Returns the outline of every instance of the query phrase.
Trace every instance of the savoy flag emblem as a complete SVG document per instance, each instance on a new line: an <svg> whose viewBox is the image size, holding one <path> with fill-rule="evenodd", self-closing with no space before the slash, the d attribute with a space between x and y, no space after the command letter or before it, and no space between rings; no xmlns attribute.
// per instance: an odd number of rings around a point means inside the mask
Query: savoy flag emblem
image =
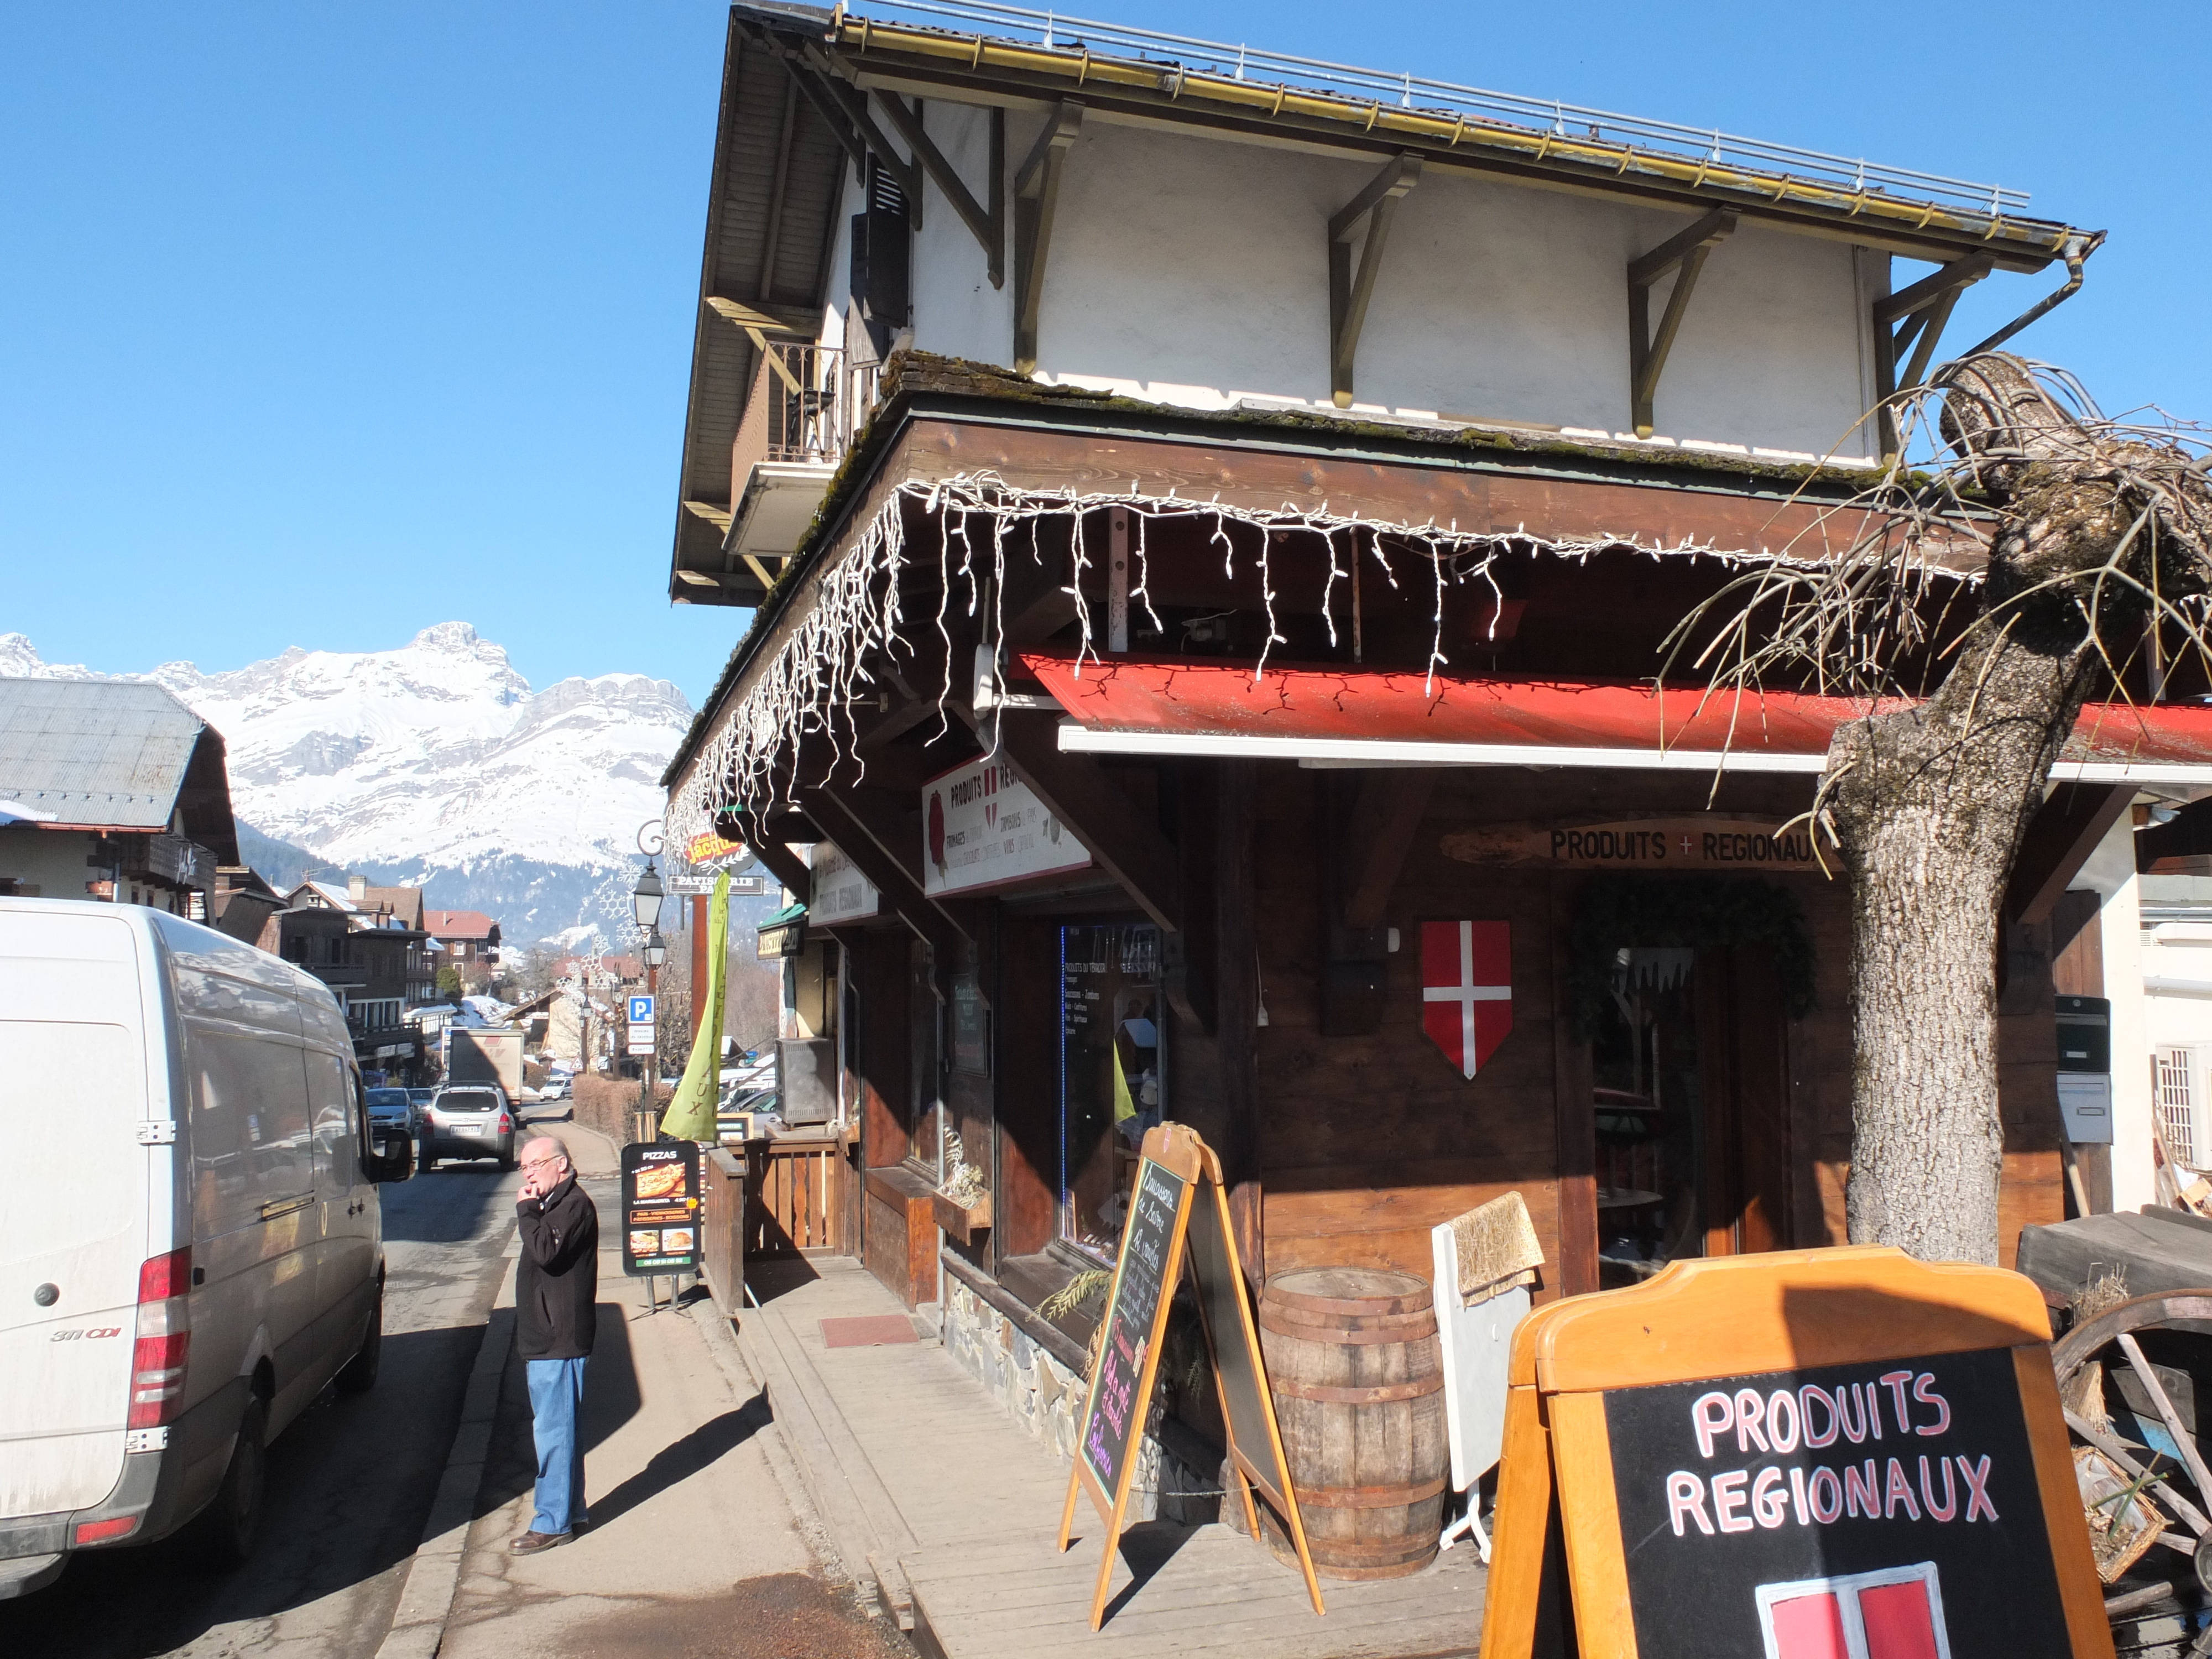
<svg viewBox="0 0 2212 1659"><path fill-rule="evenodd" d="M1421 935L1424 1030L1443 1052L1471 1080L1512 1029L1510 924L1504 921L1423 921Z"/></svg>

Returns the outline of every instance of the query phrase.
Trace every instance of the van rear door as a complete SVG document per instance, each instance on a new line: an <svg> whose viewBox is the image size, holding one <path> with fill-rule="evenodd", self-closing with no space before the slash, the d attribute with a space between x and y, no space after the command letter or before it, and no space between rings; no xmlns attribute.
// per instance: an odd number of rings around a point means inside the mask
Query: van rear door
<svg viewBox="0 0 2212 1659"><path fill-rule="evenodd" d="M48 1514L89 1506L106 1497L122 1474L139 1269L149 1254L149 1150L136 1139L149 1094L137 933L127 920L88 906L82 915L0 905L0 1517Z"/></svg>

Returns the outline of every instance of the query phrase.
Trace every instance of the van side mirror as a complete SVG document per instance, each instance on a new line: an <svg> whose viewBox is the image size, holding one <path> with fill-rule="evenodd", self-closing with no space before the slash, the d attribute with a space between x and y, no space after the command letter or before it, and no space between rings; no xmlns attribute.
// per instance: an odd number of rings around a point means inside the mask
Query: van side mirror
<svg viewBox="0 0 2212 1659"><path fill-rule="evenodd" d="M377 1184L409 1181L416 1171L415 1146L411 1137L399 1133L388 1140L370 1140L362 1159L363 1172L368 1182Z"/></svg>

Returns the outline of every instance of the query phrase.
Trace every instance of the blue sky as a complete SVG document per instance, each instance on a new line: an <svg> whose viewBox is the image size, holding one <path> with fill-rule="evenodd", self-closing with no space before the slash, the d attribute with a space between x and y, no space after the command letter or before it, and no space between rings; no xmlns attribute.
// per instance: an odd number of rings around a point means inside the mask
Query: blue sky
<svg viewBox="0 0 2212 1659"><path fill-rule="evenodd" d="M723 8L691 0L589 4L18 4L0 10L0 630L27 633L47 658L127 671L181 657L227 669L286 647L384 648L441 619L471 620L539 685L566 675L648 671L702 696L738 633L738 613L669 606L663 597L723 33ZM1644 114L2031 190L2033 211L2112 232L2082 294L2019 341L2020 349L2073 367L2109 410L2148 401L2212 419L2212 246L2194 131L2212 81L2212 7L2147 0L2102 15L2045 3L1924 3L1891 14L1783 4L1369 5L1092 0L1084 9L1122 21ZM1970 293L1948 339L1965 344L2025 307L2051 279L2005 277Z"/></svg>

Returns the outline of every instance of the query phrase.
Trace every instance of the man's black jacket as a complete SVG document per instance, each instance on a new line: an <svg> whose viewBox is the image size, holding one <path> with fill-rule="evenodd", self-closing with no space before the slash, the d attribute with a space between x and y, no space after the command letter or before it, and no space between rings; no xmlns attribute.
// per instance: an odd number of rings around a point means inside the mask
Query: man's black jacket
<svg viewBox="0 0 2212 1659"><path fill-rule="evenodd" d="M520 1200L518 1219L522 1249L518 1268L516 1342L520 1357L526 1360L588 1357L595 1339L598 1223L595 1208L571 1174L543 1199Z"/></svg>

